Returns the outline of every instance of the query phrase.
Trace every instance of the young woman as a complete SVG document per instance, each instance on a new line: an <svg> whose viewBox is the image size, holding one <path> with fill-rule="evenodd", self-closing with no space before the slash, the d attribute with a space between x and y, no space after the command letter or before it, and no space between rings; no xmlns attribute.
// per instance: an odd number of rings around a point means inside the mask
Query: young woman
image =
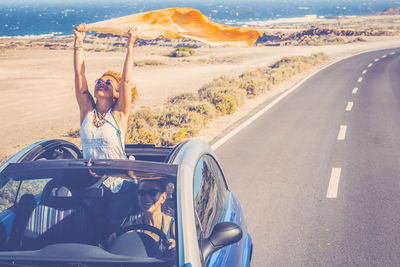
<svg viewBox="0 0 400 267"><path fill-rule="evenodd" d="M75 92L80 111L80 116L81 134L83 154L85 158L118 158L122 159L126 158L123 145L129 113L131 108L132 88L131 80L133 69L133 52L134 44L138 34L136 28L131 28L128 32L127 52L123 69L122 75L115 71L106 71L100 78L95 81L94 94L95 101L88 89L88 84L85 74L85 65L83 57L83 42L86 35L85 23L78 25L74 30L75 39L74 48L75 91Z"/></svg>
<svg viewBox="0 0 400 267"><path fill-rule="evenodd" d="M127 221L123 224L123 228L124 227L135 224L145 224L156 227L164 232L171 243L171 246L167 249L171 249L175 247L175 223L174 218L166 214L162 210L162 206L167 199L167 191L166 193L167 185L163 181L159 180L142 180L139 182L138 195L138 199L139 205L143 214L132 221L130 216ZM143 232L147 234L153 238L161 246L160 238L158 235L148 231Z"/></svg>
<svg viewBox="0 0 400 267"><path fill-rule="evenodd" d="M75 95L80 109L80 132L82 144L83 158L106 159L127 159L124 149L125 134L127 129L128 116L131 108L132 96L132 89L131 78L133 70L133 50L135 41L138 35L136 27L130 28L127 33L128 38L127 45L127 51L124 65L122 75L118 72L110 70L105 72L100 78L95 81L94 88L94 99L88 89L88 83L85 74L85 63L83 57L83 53L84 47L83 42L86 35L86 24L84 23L77 26L74 30L75 41L74 46ZM112 231L113 228L118 227L129 212L127 205L121 205L124 203L131 203L136 197L137 185L120 178L109 178L103 181L104 194L103 201L90 203L98 218L103 218L105 235Z"/></svg>

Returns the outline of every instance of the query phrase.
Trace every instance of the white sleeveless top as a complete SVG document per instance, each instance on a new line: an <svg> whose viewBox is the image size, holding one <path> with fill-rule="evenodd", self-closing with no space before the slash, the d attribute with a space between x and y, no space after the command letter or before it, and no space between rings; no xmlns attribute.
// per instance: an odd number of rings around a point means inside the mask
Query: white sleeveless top
<svg viewBox="0 0 400 267"><path fill-rule="evenodd" d="M86 115L86 116L80 128L80 132L83 154L83 158L104 159L126 159L125 153L122 149L121 142L124 144L125 137L125 133L121 132L121 141L118 135L117 129L120 129L117 121L113 117L111 113L112 109L109 110L104 117L106 120L102 126L98 127L93 125L93 120L96 113L95 108ZM124 179L120 178L109 178L102 183L113 192L118 192L122 185Z"/></svg>

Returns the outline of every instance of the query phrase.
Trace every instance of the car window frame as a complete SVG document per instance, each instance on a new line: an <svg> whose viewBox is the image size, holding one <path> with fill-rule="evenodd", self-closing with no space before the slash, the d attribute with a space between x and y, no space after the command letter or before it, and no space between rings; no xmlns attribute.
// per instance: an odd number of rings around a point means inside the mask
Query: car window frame
<svg viewBox="0 0 400 267"><path fill-rule="evenodd" d="M201 239L207 237L211 234L212 230L216 223L217 223L223 218L226 211L226 204L229 198L229 191L224 174L220 165L216 158L212 154L206 153L200 156L196 163L194 168L193 181L193 203L195 222L196 235L198 239L198 245L200 250L201 246ZM219 195L222 188L224 190L222 198L222 204L223 209L217 214L218 218L218 221L215 221L215 216L214 216L212 224L209 229L205 229L201 222L199 215L196 208L195 193L196 179L197 169L199 165L200 161L203 161L203 165L206 164L209 166L211 161L211 164L215 165L218 174L216 174L213 167L211 165L211 172L214 177L215 182L217 189L216 191ZM200 232L201 230L200 234L196 232L199 226ZM205 262L202 263L206 266L209 259ZM202 181L204 178L202 175ZM220 179L220 182L216 181Z"/></svg>

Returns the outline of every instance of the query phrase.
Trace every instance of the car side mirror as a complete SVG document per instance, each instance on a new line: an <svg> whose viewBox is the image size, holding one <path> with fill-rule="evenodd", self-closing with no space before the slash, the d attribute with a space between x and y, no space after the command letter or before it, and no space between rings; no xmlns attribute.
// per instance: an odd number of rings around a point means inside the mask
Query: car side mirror
<svg viewBox="0 0 400 267"><path fill-rule="evenodd" d="M241 240L243 234L241 228L237 224L230 222L220 222L215 225L209 237L202 240L201 245L201 251L203 256L203 260L206 261L211 254L220 249L224 247L235 243Z"/></svg>

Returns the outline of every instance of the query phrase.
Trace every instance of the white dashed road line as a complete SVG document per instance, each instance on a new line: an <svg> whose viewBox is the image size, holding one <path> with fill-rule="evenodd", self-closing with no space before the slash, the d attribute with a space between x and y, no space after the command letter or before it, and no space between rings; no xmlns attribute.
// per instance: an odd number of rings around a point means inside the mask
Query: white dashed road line
<svg viewBox="0 0 400 267"><path fill-rule="evenodd" d="M341 172L341 168L332 168L331 176L330 179L329 183L326 197L329 198L337 198L338 188Z"/></svg>
<svg viewBox="0 0 400 267"><path fill-rule="evenodd" d="M357 82L360 83L362 82L363 78L361 77L359 77Z"/></svg>
<svg viewBox="0 0 400 267"><path fill-rule="evenodd" d="M352 102L348 102L347 106L346 107L346 111L351 111L354 103Z"/></svg>
<svg viewBox="0 0 400 267"><path fill-rule="evenodd" d="M367 70L363 70L362 74L366 74Z"/></svg>
<svg viewBox="0 0 400 267"><path fill-rule="evenodd" d="M345 138L347 127L346 125L341 125L339 131L337 138L337 140L345 140Z"/></svg>
<svg viewBox="0 0 400 267"><path fill-rule="evenodd" d="M391 52L390 55L393 55L397 52Z"/></svg>
<svg viewBox="0 0 400 267"><path fill-rule="evenodd" d="M370 63L368 66L369 68L372 67L373 63Z"/></svg>
<svg viewBox="0 0 400 267"><path fill-rule="evenodd" d="M377 58L374 60L375 62L379 61L379 58Z"/></svg>
<svg viewBox="0 0 400 267"><path fill-rule="evenodd" d="M358 90L357 86L356 88L353 89L352 94L356 94Z"/></svg>
<svg viewBox="0 0 400 267"><path fill-rule="evenodd" d="M388 55L383 55L382 58L386 58L387 56Z"/></svg>

